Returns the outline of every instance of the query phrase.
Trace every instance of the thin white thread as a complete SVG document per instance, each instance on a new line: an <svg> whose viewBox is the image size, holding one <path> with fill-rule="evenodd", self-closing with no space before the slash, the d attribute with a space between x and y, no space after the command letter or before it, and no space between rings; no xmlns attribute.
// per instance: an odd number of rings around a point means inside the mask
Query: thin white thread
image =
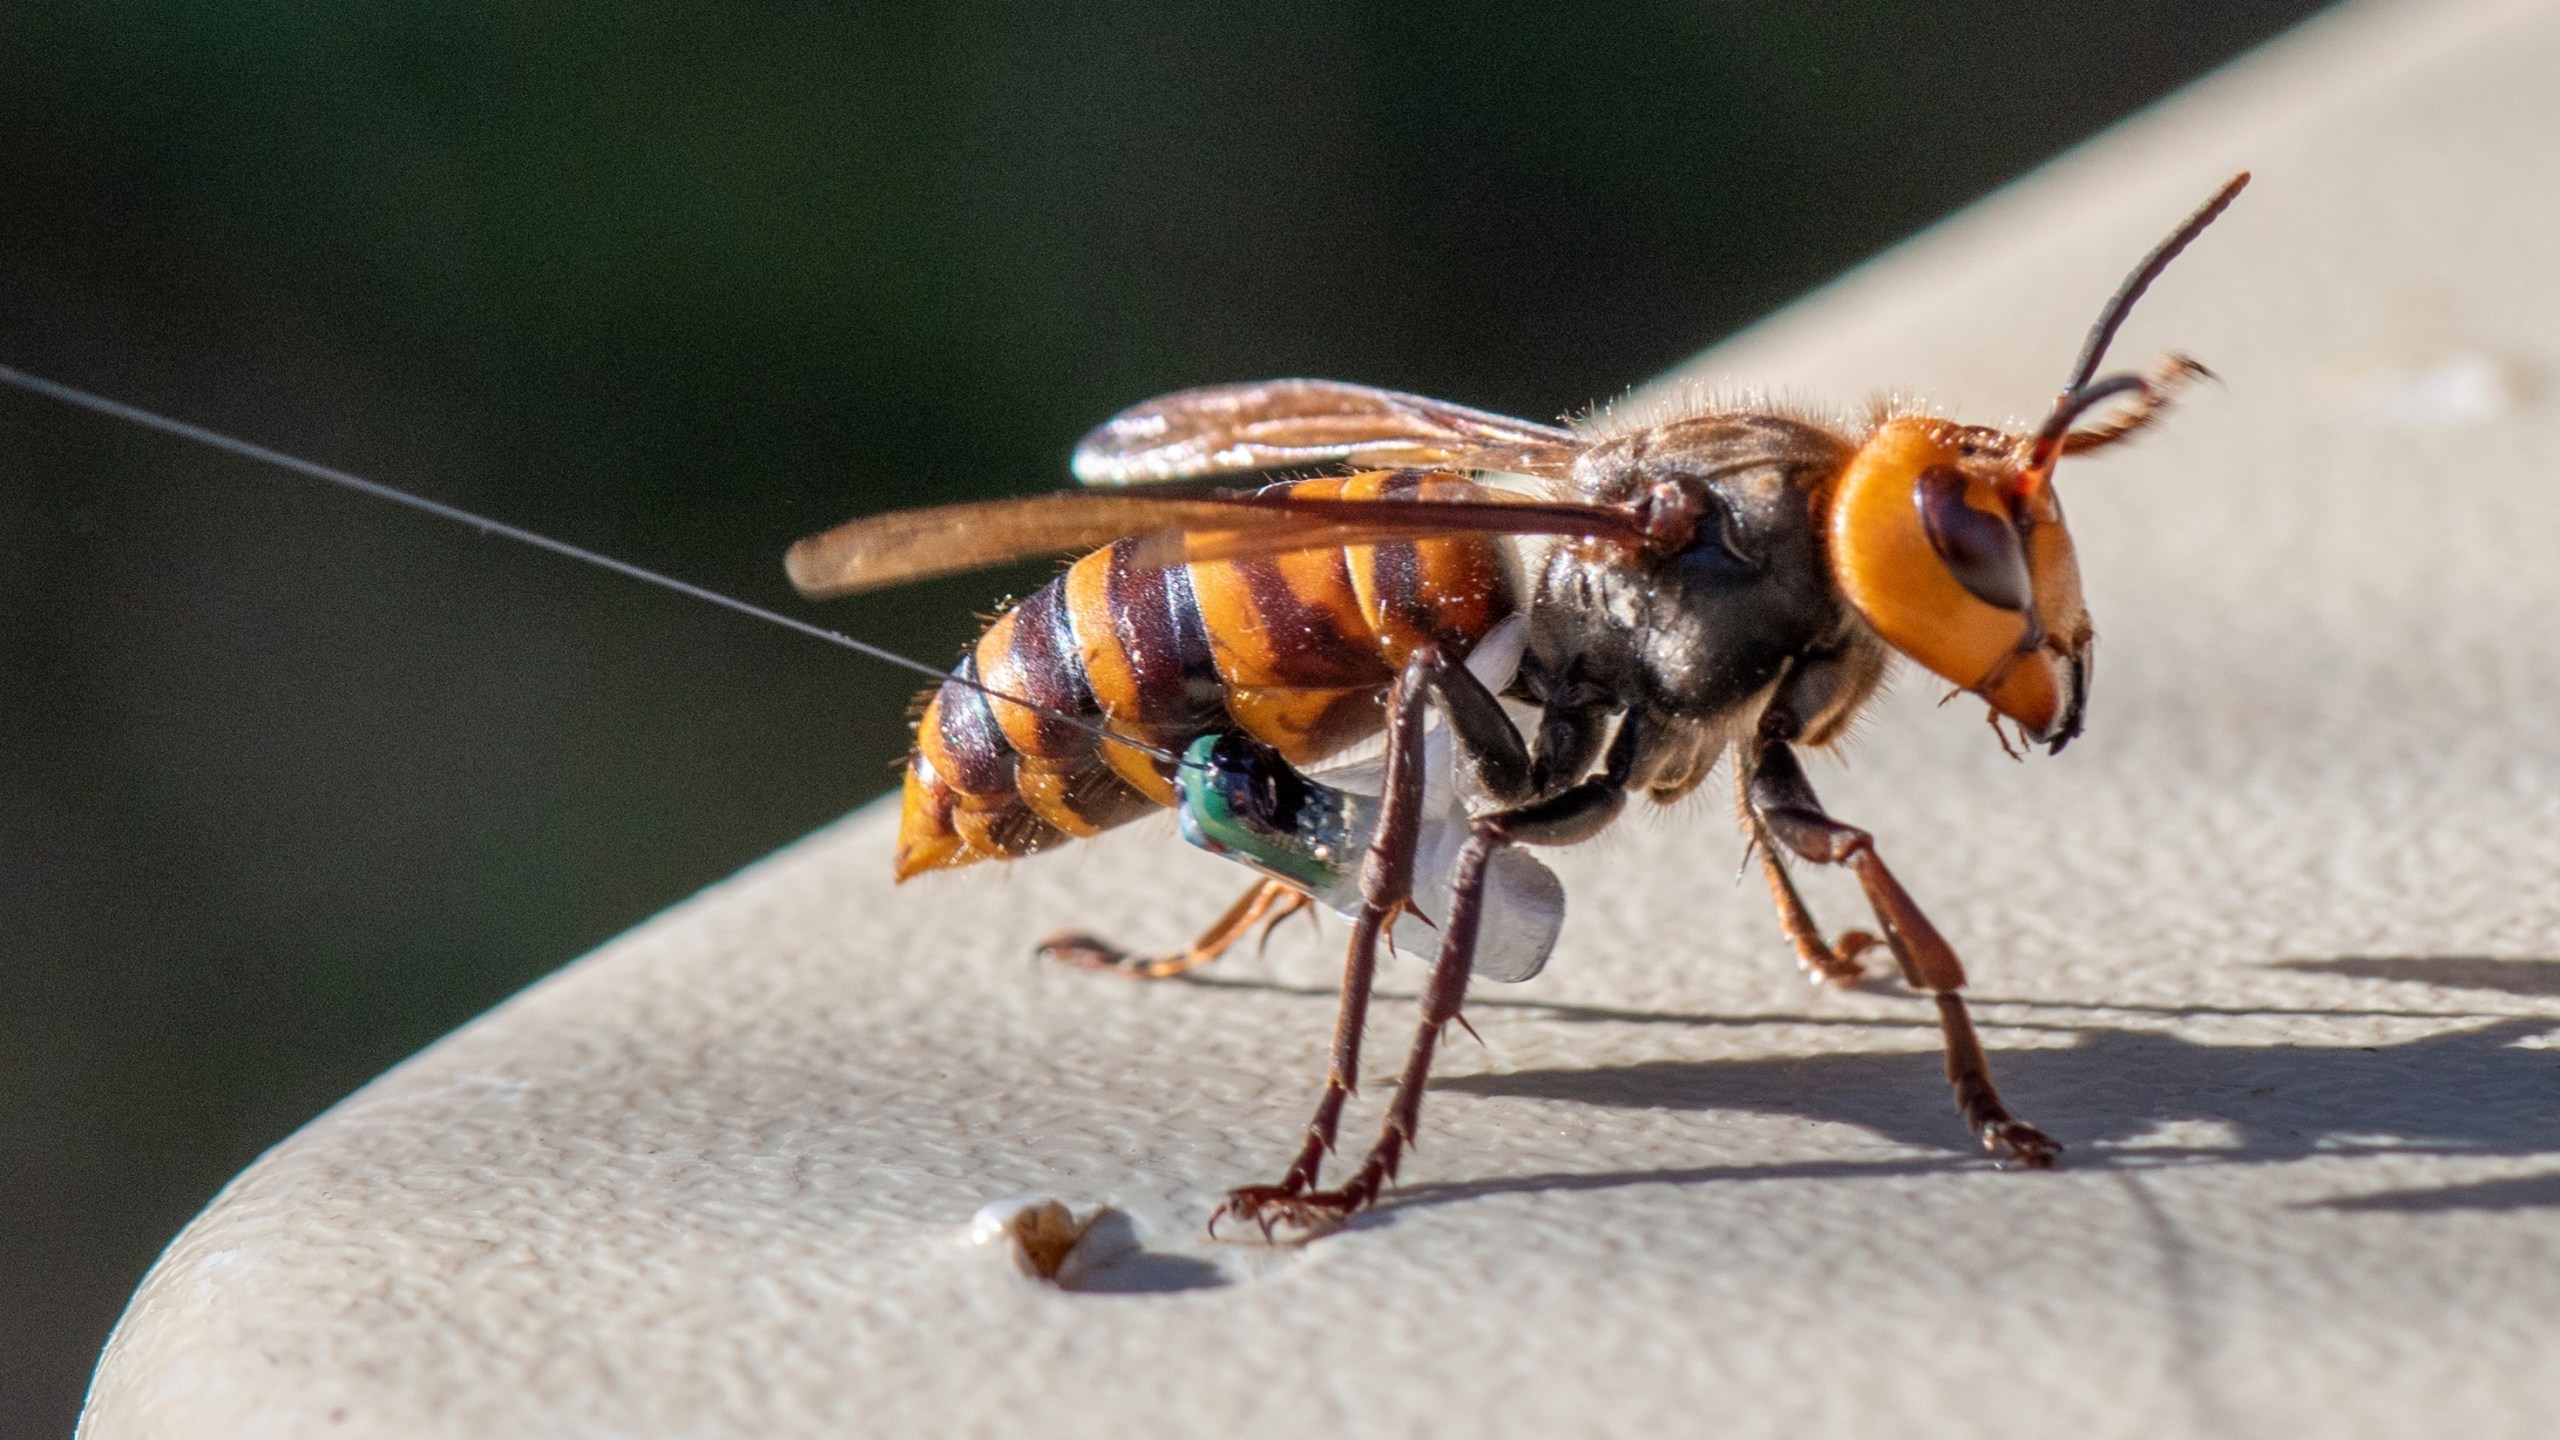
<svg viewBox="0 0 2560 1440"><path fill-rule="evenodd" d="M306 476L576 560L789 629L948 684L957 684L1085 730L1103 741L1124 745L1167 763L1180 764L1178 756L1085 719L1022 699L892 651L679 579L347 472L200 426L1 365L0 382L63 403Z"/></svg>

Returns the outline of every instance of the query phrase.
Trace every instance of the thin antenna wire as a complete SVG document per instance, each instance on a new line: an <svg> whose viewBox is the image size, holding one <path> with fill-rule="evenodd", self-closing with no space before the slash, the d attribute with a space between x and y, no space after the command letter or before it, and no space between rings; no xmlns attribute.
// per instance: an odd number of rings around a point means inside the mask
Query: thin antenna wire
<svg viewBox="0 0 2560 1440"><path fill-rule="evenodd" d="M1107 742L1124 745L1170 764L1180 764L1178 756L1089 720L1029 701L892 651L649 569L255 443L0 365L0 383L80 408L283 469L576 560L825 641L873 659L1012 703L1084 730Z"/></svg>

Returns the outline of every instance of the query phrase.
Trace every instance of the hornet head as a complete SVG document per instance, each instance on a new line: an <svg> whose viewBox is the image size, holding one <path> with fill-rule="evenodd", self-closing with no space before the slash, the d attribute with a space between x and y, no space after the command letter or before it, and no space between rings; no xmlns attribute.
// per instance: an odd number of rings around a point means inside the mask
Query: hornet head
<svg viewBox="0 0 2560 1440"><path fill-rule="evenodd" d="M2082 729L2094 635L2082 597L2075 553L2051 479L2058 459L2125 439L2157 416L2180 384L2209 372L2174 354L2146 374L2095 375L2108 345L2135 301L2173 258L2217 216L2249 179L2245 172L2228 183L2139 265L2103 310L2049 416L2034 433L2005 432L1912 414L1882 422L1842 469L1827 502L1827 563L1844 596L1887 643L2017 724L2029 740L2058 751ZM2093 411L2119 398L2128 401L2119 413L2086 426L2078 424Z"/></svg>

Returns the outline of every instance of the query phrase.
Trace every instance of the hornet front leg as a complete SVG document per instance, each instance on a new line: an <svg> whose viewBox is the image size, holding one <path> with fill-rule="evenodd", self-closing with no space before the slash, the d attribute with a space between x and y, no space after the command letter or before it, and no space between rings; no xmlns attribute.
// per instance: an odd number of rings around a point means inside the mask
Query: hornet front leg
<svg viewBox="0 0 2560 1440"><path fill-rule="evenodd" d="M1857 986L1869 978L1862 954L1882 942L1874 935L1861 929L1844 932L1836 942L1825 939L1778 851L1778 841L1770 835L1751 805L1749 766L1735 766L1736 799L1742 826L1750 840L1746 860L1756 851L1783 929L1808 977L1816 983L1845 989Z"/></svg>
<svg viewBox="0 0 2560 1440"><path fill-rule="evenodd" d="M1957 955L1881 860L1868 833L1835 820L1823 810L1788 743L1764 733L1750 762L1744 789L1748 814L1760 832L1811 863L1847 866L1862 886L1906 982L1935 996L1945 1046L1947 1074L1958 1109L1977 1139L2001 1161L2035 1169L2052 1168L2064 1147L2036 1128L2016 1118L1999 1096L1960 991L1967 979ZM1766 856L1783 921L1809 967L1828 974L1832 966L1854 966L1856 950L1874 942L1854 932L1836 948L1824 945L1772 846Z"/></svg>

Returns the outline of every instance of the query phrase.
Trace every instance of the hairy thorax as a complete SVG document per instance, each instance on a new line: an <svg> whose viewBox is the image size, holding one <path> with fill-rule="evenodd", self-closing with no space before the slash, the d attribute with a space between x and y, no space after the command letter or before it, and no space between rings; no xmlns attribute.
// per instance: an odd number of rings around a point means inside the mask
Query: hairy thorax
<svg viewBox="0 0 2560 1440"><path fill-rule="evenodd" d="M1632 432L1596 443L1573 467L1579 497L1602 504L1679 504L1697 516L1694 540L1676 553L1631 560L1622 547L1571 543L1552 546L1535 576L1530 649L1522 690L1572 725L1575 713L1596 709L1640 715L1645 728L1637 786L1664 800L1686 793L1705 778L1726 745L1752 728L1767 705L1806 689L1807 737L1818 743L1839 730L1881 677L1884 651L1834 587L1825 562L1817 502L1854 447L1850 439L1809 421L1766 414L1715 413Z"/></svg>

